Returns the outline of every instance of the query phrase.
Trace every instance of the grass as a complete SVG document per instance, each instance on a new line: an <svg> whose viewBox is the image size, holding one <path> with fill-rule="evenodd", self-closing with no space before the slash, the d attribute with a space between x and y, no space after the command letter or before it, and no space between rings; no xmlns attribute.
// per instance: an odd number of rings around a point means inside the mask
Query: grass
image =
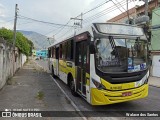
<svg viewBox="0 0 160 120"><path fill-rule="evenodd" d="M17 84L17 82L11 78L14 78L10 76L9 76L6 82L7 85L13 85Z"/></svg>
<svg viewBox="0 0 160 120"><path fill-rule="evenodd" d="M42 91L38 91L37 95L36 96L37 99L42 100L44 97L44 93Z"/></svg>

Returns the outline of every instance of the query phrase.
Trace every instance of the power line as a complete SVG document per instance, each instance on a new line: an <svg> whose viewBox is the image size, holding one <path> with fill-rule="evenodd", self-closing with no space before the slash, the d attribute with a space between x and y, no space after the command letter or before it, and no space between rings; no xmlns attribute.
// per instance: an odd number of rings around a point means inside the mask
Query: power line
<svg viewBox="0 0 160 120"><path fill-rule="evenodd" d="M83 13L82 13L76 17L74 18L77 18L90 12L102 6L111 0L106 1L106 0L104 2L89 10ZM64 28L63 26L63 28L58 31L58 32L53 35L55 35L59 34ZM66 26L68 23L67 21ZM69 21L70 21L70 20L69 19Z"/></svg>
<svg viewBox="0 0 160 120"><path fill-rule="evenodd" d="M59 39L63 37L64 36L74 28L70 28L70 29L63 34L59 37L56 39ZM74 25L72 26L74 27Z"/></svg>
<svg viewBox="0 0 160 120"><path fill-rule="evenodd" d="M117 3L118 4L121 6L124 11L126 11L124 7L122 6L120 2L117 1L119 0L115 0ZM112 0L112 1L113 1L114 0Z"/></svg>
<svg viewBox="0 0 160 120"><path fill-rule="evenodd" d="M110 0L109 1L105 1L106 2L99 5L94 8L84 13L83 13L83 15L88 13L94 10L94 9L97 9L99 7L107 3L107 2L109 2ZM94 17L94 19L97 18L97 15L99 16L100 15L99 13L101 13L102 14L102 12L104 12L104 10L98 13L98 14L96 14L96 16L95 15L94 16L89 17L90 19L93 19L93 18L90 17ZM112 8L114 6L111 7L106 9L105 9L105 11ZM121 2L123 2L123 4L125 3L122 1ZM68 33L68 31L65 34ZM78 17L81 15L77 16ZM64 34L62 36L64 36ZM61 38L60 36L59 38ZM115 6L115 5L114 5ZM114 9L115 10L115 9ZM110 10L111 11L111 10ZM108 11L107 11L108 12ZM104 14L104 13L103 13ZM105 13L106 14L106 13ZM88 20L89 21L89 20ZM70 30L69 30L70 31Z"/></svg>
<svg viewBox="0 0 160 120"><path fill-rule="evenodd" d="M34 22L37 23L41 23L43 22L40 22L28 19L27 18L17 17L18 18L22 20L22 19L25 20L30 21L30 22L26 22L26 24L28 23L32 23L31 22L34 23ZM44 24L55 28L59 28L63 26L60 26L52 24L47 23L43 23ZM24 24L25 24L25 23L24 22Z"/></svg>
<svg viewBox="0 0 160 120"><path fill-rule="evenodd" d="M33 21L42 23L47 24L58 26L61 26L72 27L72 26L61 24L60 24L49 22L44 21L31 18L19 15L20 20L21 19L32 20Z"/></svg>
<svg viewBox="0 0 160 120"><path fill-rule="evenodd" d="M116 3L112 0L111 0L116 7L123 13L123 11L116 5L118 4L114 4Z"/></svg>
<svg viewBox="0 0 160 120"><path fill-rule="evenodd" d="M114 5L110 7L101 11L98 13L97 13L94 15L85 19L84 22L85 23L89 22L95 19L103 16L112 11L116 10L118 8L113 7L116 5ZM119 2L123 5L127 4L123 1Z"/></svg>
<svg viewBox="0 0 160 120"><path fill-rule="evenodd" d="M84 13L83 14L83 15L88 13L92 11L105 4L110 1L110 0L109 1L105 1L105 3L103 3L88 11ZM61 38L67 34L72 28L70 29L62 35L59 37L57 39ZM76 17L74 18L76 18L80 16L80 15ZM74 25L73 24L73 26L74 26Z"/></svg>
<svg viewBox="0 0 160 120"><path fill-rule="evenodd" d="M107 1L105 0L106 1L102 3L91 9L83 13L83 16L84 15L102 6L110 1L112 0L109 0ZM94 14L94 16L89 17L89 19L96 19L97 18ZM101 12L103 11L99 12L98 14L95 14L99 16L99 13L103 14ZM76 17L74 18L80 17L82 14L81 14ZM104 16L106 13L104 14L103 12ZM121 5L120 2L119 4ZM90 18L93 17L95 18ZM61 31L64 29L60 30ZM122 0L121 2L123 2ZM123 12L122 10L121 12ZM88 19L88 21L89 21L89 20ZM58 33L59 33L59 32L58 31Z"/></svg>
<svg viewBox="0 0 160 120"><path fill-rule="evenodd" d="M84 15L98 8L102 6L110 1L112 0L110 0L106 1L106 0L105 1L105 2L99 5L94 8L93 8L90 10L82 14Z"/></svg>
<svg viewBox="0 0 160 120"><path fill-rule="evenodd" d="M60 33L66 26L64 26L60 28L60 30L55 33L54 36ZM68 25L70 21L69 19L69 21L64 25Z"/></svg>
<svg viewBox="0 0 160 120"><path fill-rule="evenodd" d="M3 22L0 22L1 23L6 23L10 22L14 20L14 18Z"/></svg>
<svg viewBox="0 0 160 120"><path fill-rule="evenodd" d="M17 25L22 25L32 23L34 22L23 22L25 23L20 23Z"/></svg>
<svg viewBox="0 0 160 120"><path fill-rule="evenodd" d="M111 11L111 9L115 9L114 5L115 6L114 4L113 6L112 6L101 11L95 14L90 17L89 17L84 20L85 22L88 21L92 20L92 19L96 18L105 13L105 14ZM124 5L124 1L120 1L123 2Z"/></svg>
<svg viewBox="0 0 160 120"><path fill-rule="evenodd" d="M121 4L116 0L119 4L124 10L126 12L127 12L128 19L129 21L129 17L128 4L128 0L126 0L127 6L127 10L125 10ZM124 12L122 11L121 11L122 13ZM119 7L118 9L120 10ZM113 1L114 0L112 0L112 1Z"/></svg>
<svg viewBox="0 0 160 120"><path fill-rule="evenodd" d="M110 9L106 9L100 12L93 16L91 16L93 17L88 19L90 20L86 19L88 20L84 23L89 22L93 20L101 17L111 12L116 10L118 8L114 8L110 7ZM124 2L120 4L125 5L127 4ZM100 13L100 14L99 15L99 13Z"/></svg>
<svg viewBox="0 0 160 120"><path fill-rule="evenodd" d="M46 35L55 31L58 31L52 36L54 36L60 33L66 26L61 26L58 28L50 31L45 34ZM70 21L69 19L69 21L64 25L68 25ZM59 30L59 31L56 30L60 29Z"/></svg>
<svg viewBox="0 0 160 120"><path fill-rule="evenodd" d="M60 27L53 29L43 35L46 35L56 31L59 29L60 29L64 26L60 26Z"/></svg>
<svg viewBox="0 0 160 120"><path fill-rule="evenodd" d="M83 13L83 15L84 15L98 8L102 6L112 0L105 1L107 0L104 1L106 2L104 2L99 5L98 5L95 7ZM76 17L75 18L82 16L80 15L82 14L79 15Z"/></svg>

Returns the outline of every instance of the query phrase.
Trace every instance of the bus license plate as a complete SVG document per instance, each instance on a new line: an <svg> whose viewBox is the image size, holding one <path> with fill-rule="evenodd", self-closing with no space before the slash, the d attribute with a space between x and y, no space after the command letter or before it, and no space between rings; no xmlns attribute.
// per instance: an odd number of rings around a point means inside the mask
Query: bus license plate
<svg viewBox="0 0 160 120"><path fill-rule="evenodd" d="M124 97L127 96L131 96L132 94L132 92L126 92L122 93L123 98Z"/></svg>

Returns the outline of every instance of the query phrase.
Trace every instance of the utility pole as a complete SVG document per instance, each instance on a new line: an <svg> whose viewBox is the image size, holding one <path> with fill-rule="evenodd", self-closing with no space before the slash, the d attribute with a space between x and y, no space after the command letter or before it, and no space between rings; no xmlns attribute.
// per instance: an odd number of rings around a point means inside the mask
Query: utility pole
<svg viewBox="0 0 160 120"><path fill-rule="evenodd" d="M47 38L50 45L51 45L50 38L49 37Z"/></svg>
<svg viewBox="0 0 160 120"><path fill-rule="evenodd" d="M145 15L148 16L148 0L145 0Z"/></svg>
<svg viewBox="0 0 160 120"><path fill-rule="evenodd" d="M126 0L127 6L127 12L128 22L130 20L129 15L128 4L128 0Z"/></svg>
<svg viewBox="0 0 160 120"><path fill-rule="evenodd" d="M81 13L81 29L82 27L82 22L83 18L82 20L83 16L83 13Z"/></svg>
<svg viewBox="0 0 160 120"><path fill-rule="evenodd" d="M70 18L72 21L72 19L75 20L80 20L81 22L81 24L77 23L73 22L75 23L73 24L81 27L82 29L82 19L83 21L82 16L83 14L81 12L81 19L77 18ZM74 28L74 37L76 33L76 26Z"/></svg>
<svg viewBox="0 0 160 120"><path fill-rule="evenodd" d="M81 22L81 24L78 26L81 26L82 29L82 20L83 20L82 17L83 14L81 12L81 19L77 18L72 18L70 19L76 20L80 20ZM74 24L77 25L79 24Z"/></svg>
<svg viewBox="0 0 160 120"><path fill-rule="evenodd" d="M15 50L16 37L16 30L17 18L18 6L18 4L16 4L15 7L15 13L14 26L14 30L13 43L13 49Z"/></svg>

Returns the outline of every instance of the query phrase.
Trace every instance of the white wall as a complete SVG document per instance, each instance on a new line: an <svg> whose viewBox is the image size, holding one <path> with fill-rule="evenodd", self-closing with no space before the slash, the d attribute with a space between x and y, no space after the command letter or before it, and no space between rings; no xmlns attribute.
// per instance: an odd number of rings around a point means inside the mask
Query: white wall
<svg viewBox="0 0 160 120"><path fill-rule="evenodd" d="M18 69L19 68L21 68L26 61L26 56L23 54L19 52L17 48L16 49L15 53L14 53L12 45L7 44L6 41L1 38L0 39L0 89L4 86L8 78L12 77ZM17 56L16 58L16 62L15 60L15 56Z"/></svg>
<svg viewBox="0 0 160 120"><path fill-rule="evenodd" d="M151 70L152 76L159 77L160 77L160 55L153 55L152 64L152 72Z"/></svg>

